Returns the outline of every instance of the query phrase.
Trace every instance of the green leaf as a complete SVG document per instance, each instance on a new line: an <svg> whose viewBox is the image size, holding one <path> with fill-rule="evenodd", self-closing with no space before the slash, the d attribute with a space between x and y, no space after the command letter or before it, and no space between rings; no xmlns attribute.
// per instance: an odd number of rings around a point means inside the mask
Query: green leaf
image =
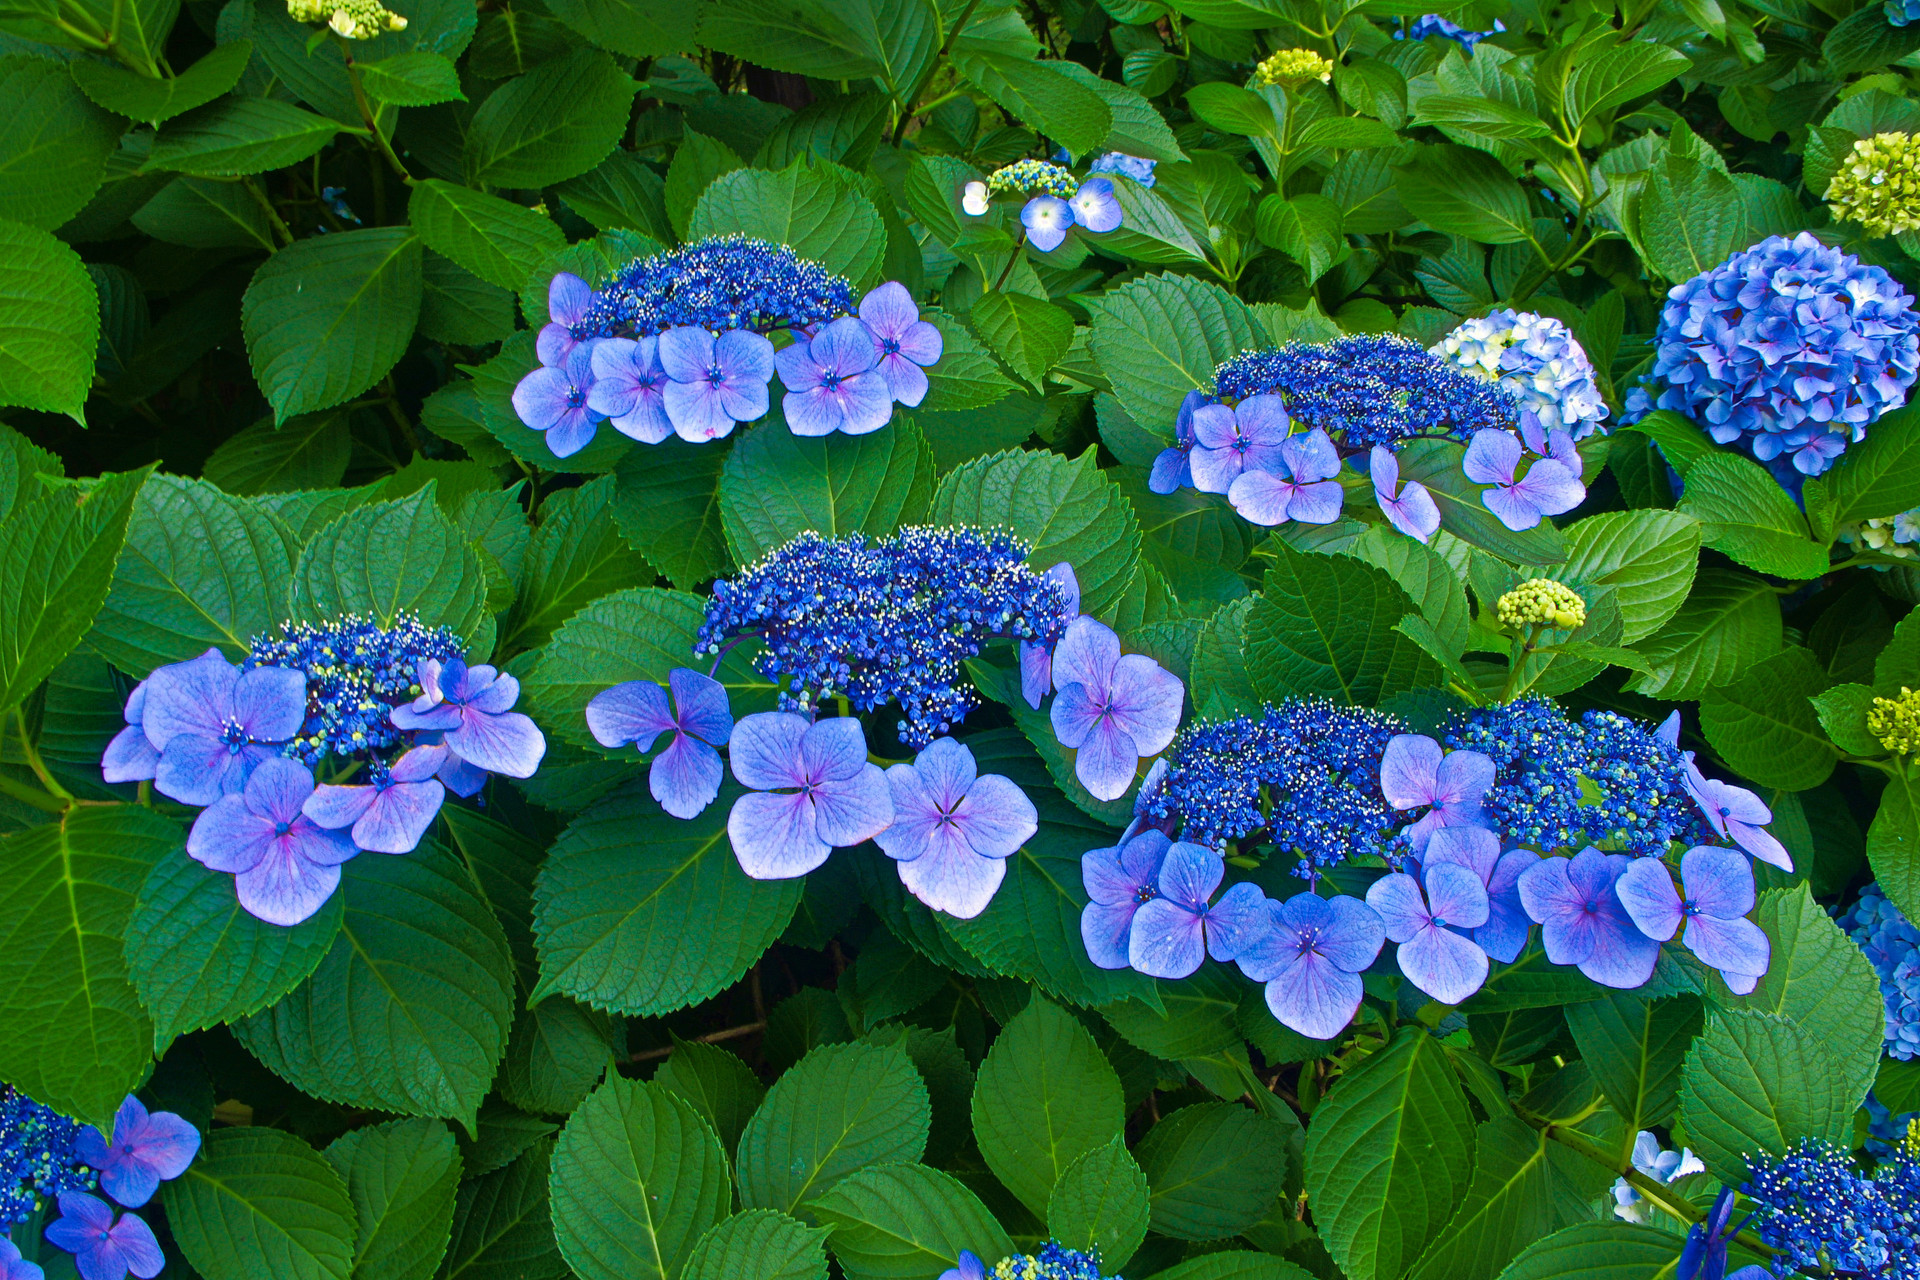
<svg viewBox="0 0 1920 1280"><path fill-rule="evenodd" d="M549 1168L553 1143L539 1139L508 1165L462 1184L456 1202L453 1236L441 1280L564 1280L573 1274L559 1253L549 1209Z"/></svg>
<svg viewBox="0 0 1920 1280"><path fill-rule="evenodd" d="M1261 1219L1275 1200L1287 1167L1286 1131L1272 1119L1232 1103L1205 1102L1182 1107L1153 1126L1139 1145L1138 1158L1150 1188L1150 1218L1153 1229L1182 1240L1216 1240L1238 1235Z"/></svg>
<svg viewBox="0 0 1920 1280"><path fill-rule="evenodd" d="M1822 730L1811 699L1823 691L1830 681L1812 651L1794 645L1746 669L1736 679L1703 692L1700 704L1700 723L1705 736L1729 767L1762 786L1792 791L1807 790L1825 781L1832 773L1840 754Z"/></svg>
<svg viewBox="0 0 1920 1280"><path fill-rule="evenodd" d="M1709 270L1748 243L1746 220L1737 187L1726 173L1672 152L1663 163L1648 169L1635 211L1648 266L1659 275L1678 282Z"/></svg>
<svg viewBox="0 0 1920 1280"><path fill-rule="evenodd" d="M1915 792L1920 780L1914 779L1911 768L1901 768L1889 778L1866 838L1866 855L1878 881L1887 895L1904 913L1909 910L1920 911L1920 808Z"/></svg>
<svg viewBox="0 0 1920 1280"><path fill-rule="evenodd" d="M232 660L243 656L253 636L268 632L288 616L287 586L299 544L287 526L242 499L229 496L207 482L155 474L139 490L109 593L91 631L90 644L122 670L141 677L160 665L185 661L216 645ZM292 436L308 424L303 421L285 429Z"/></svg>
<svg viewBox="0 0 1920 1280"><path fill-rule="evenodd" d="M1610 1181L1609 1172L1508 1114L1496 1114L1476 1129L1473 1179L1460 1206L1410 1274L1418 1280L1492 1280L1517 1249L1559 1228L1591 1217L1589 1203Z"/></svg>
<svg viewBox="0 0 1920 1280"><path fill-rule="evenodd" d="M733 566L727 552L718 488L729 451L715 443L696 445L674 438L658 445L629 451L616 468L615 520L625 538L682 591L693 589L705 580L729 573Z"/></svg>
<svg viewBox="0 0 1920 1280"><path fill-rule="evenodd" d="M13 887L0 902L0 1021L8 1030L0 1040L0 1076L47 1105L107 1130L120 1100L143 1080L151 1064L154 1029L131 984L122 944L140 886L161 858L182 857L180 827L139 805L96 805L68 810L58 821L0 837L0 882Z"/></svg>
<svg viewBox="0 0 1920 1280"><path fill-rule="evenodd" d="M654 1084L682 1096L710 1122L727 1151L733 1151L745 1126L766 1095L766 1088L745 1063L724 1049L699 1042L676 1040L671 1054L652 1078Z"/></svg>
<svg viewBox="0 0 1920 1280"><path fill-rule="evenodd" d="M1672 1274L1676 1258L1673 1232L1659 1226L1609 1221L1583 1223L1566 1227L1525 1247L1500 1274L1500 1280L1655 1280Z"/></svg>
<svg viewBox="0 0 1920 1280"><path fill-rule="evenodd" d="M356 1214L343 1180L328 1161L297 1136L277 1129L251 1126L217 1129L208 1134L196 1159L180 1179L168 1185L165 1199L168 1224L188 1263L207 1280L254 1280L268 1275L289 1280L348 1280L354 1256Z"/></svg>
<svg viewBox="0 0 1920 1280"><path fill-rule="evenodd" d="M583 1280L675 1280L700 1236L726 1216L731 1196L726 1157L711 1129L691 1106L674 1094L649 1084L611 1075L566 1123L553 1155L551 1195L554 1226L562 1255Z"/></svg>
<svg viewBox="0 0 1920 1280"><path fill-rule="evenodd" d="M445 624L477 646L484 617L485 581L479 561L461 531L443 514L436 499L436 483L394 501L367 504L345 513L316 533L302 550L294 571L291 598L294 617L320 620L351 611L369 615L388 627L402 612L414 612L429 626Z"/></svg>
<svg viewBox="0 0 1920 1280"><path fill-rule="evenodd" d="M1068 1164L1052 1188L1044 1216L1050 1235L1068 1248L1097 1254L1105 1268L1123 1269L1143 1241L1149 1225L1149 1198L1146 1177L1126 1147L1123 1135L1116 1135L1103 1145L1089 1149Z"/></svg>
<svg viewBox="0 0 1920 1280"><path fill-rule="evenodd" d="M1090 447L1076 459L1045 452L1009 451L970 461L944 476L934 495L930 515L932 523L1005 527L1033 547L1028 563L1042 571L1063 560L1072 563L1082 591L1082 611L1100 616L1113 606L1124 591L1139 557L1139 532L1134 514L1121 491L1099 471L1095 450Z"/></svg>
<svg viewBox="0 0 1920 1280"><path fill-rule="evenodd" d="M1834 500L1833 518L1836 524L1845 524L1864 519L1885 517L1920 506L1920 410L1904 407L1880 417L1866 440L1850 446L1826 477Z"/></svg>
<svg viewBox="0 0 1920 1280"><path fill-rule="evenodd" d="M1869 729L1867 720L1875 695L1874 690L1866 685L1850 683L1835 686L1811 698L1821 726L1835 745L1846 753L1871 757L1884 754L1885 748Z"/></svg>
<svg viewBox="0 0 1920 1280"><path fill-rule="evenodd" d="M1751 1009L1780 1016L1819 1042L1829 1053L1845 1083L1860 1094L1870 1088L1880 1064L1880 1051L1886 1027L1882 1003L1876 1003L1878 980L1864 953L1813 898L1805 882L1790 889L1770 890L1761 895L1752 919L1767 935L1773 951L1770 969L1750 995L1722 1000L1727 1007Z"/></svg>
<svg viewBox="0 0 1920 1280"><path fill-rule="evenodd" d="M1047 373L1066 353L1075 333L1072 317L1065 310L1044 299L997 290L982 296L974 305L969 317L976 331L1010 367L1033 387L1041 390Z"/></svg>
<svg viewBox="0 0 1920 1280"><path fill-rule="evenodd" d="M325 1148L325 1156L345 1181L357 1222L353 1276L358 1280L432 1280L448 1248L462 1163L452 1135L442 1121L409 1118L370 1126L347 1133Z"/></svg>
<svg viewBox="0 0 1920 1280"><path fill-rule="evenodd" d="M1400 199L1416 218L1437 230L1490 244L1506 244L1524 242L1531 234L1531 217L1525 192L1497 159L1481 151L1459 146L1445 145L1422 149L1411 164L1397 170L1396 187Z"/></svg>
<svg viewBox="0 0 1920 1280"><path fill-rule="evenodd" d="M956 410L980 408L1003 400L1016 387L969 329L936 307L922 308L920 318L934 325L942 334L943 352L939 362L928 370L929 392L916 411L919 415L946 414ZM919 417L920 423L931 431L935 418ZM969 426L975 426L979 419L968 417ZM977 452L991 452L992 444Z"/></svg>
<svg viewBox="0 0 1920 1280"><path fill-rule="evenodd" d="M850 1280L925 1280L957 1265L961 1251L969 1251L981 1258L1003 1258L1015 1252L1011 1239L975 1194L952 1175L917 1164L883 1164L852 1174L810 1205L820 1222L834 1230L828 1242Z"/></svg>
<svg viewBox="0 0 1920 1280"><path fill-rule="evenodd" d="M811 1228L778 1211L761 1209L735 1214L702 1235L688 1261L681 1280L827 1280L826 1231Z"/></svg>
<svg viewBox="0 0 1920 1280"><path fill-rule="evenodd" d="M872 1165L915 1161L923 1154L929 1130L930 1104L925 1084L901 1047L858 1043L821 1046L780 1077L748 1124L739 1142L737 1175L743 1208L772 1208L805 1217L812 1216L809 1204L849 1175Z"/></svg>
<svg viewBox="0 0 1920 1280"><path fill-rule="evenodd" d="M931 450L918 429L903 421L884 430L854 437L839 433L817 438L798 437L777 422L746 432L728 455L720 481L719 498L728 544L735 563L755 563L802 532L813 530L832 540L856 532L882 536L903 525L924 522L933 492L934 466Z"/></svg>
<svg viewBox="0 0 1920 1280"><path fill-rule="evenodd" d="M93 375L100 328L99 295L78 254L49 233L18 223L0 220L0 404L63 413L84 424L84 406Z"/></svg>
<svg viewBox="0 0 1920 1280"><path fill-rule="evenodd" d="M516 1013L497 1087L503 1099L529 1112L562 1115L572 1111L605 1074L615 1054L616 1023L606 1014L561 997L549 997Z"/></svg>
<svg viewBox="0 0 1920 1280"><path fill-rule="evenodd" d="M561 0L548 6L552 14L595 45L634 58L648 59L693 49L694 29L699 9L669 0Z"/></svg>
<svg viewBox="0 0 1920 1280"><path fill-rule="evenodd" d="M1125 180L1115 183L1114 191L1123 213L1122 226L1103 235L1099 243L1103 252L1116 254L1133 262L1155 264L1203 264L1208 261L1206 253L1192 231L1168 201L1148 188Z"/></svg>
<svg viewBox="0 0 1920 1280"><path fill-rule="evenodd" d="M1266 1254L1231 1250L1192 1258L1156 1273L1156 1280L1307 1280L1311 1274L1293 1262Z"/></svg>
<svg viewBox="0 0 1920 1280"><path fill-rule="evenodd" d="M415 50L381 59L357 64L366 93L374 101L395 106L416 107L467 99L460 86L458 71L450 59L437 53Z"/></svg>
<svg viewBox="0 0 1920 1280"><path fill-rule="evenodd" d="M1265 328L1247 305L1215 284L1184 276L1146 276L1085 301L1092 318L1089 347L1112 383L1114 393L1129 416L1144 429L1170 443L1180 403L1189 390L1211 391L1215 366L1244 350L1269 345Z"/></svg>
<svg viewBox="0 0 1920 1280"><path fill-rule="evenodd" d="M409 221L426 246L456 262L485 281L516 290L543 266L550 254L566 247L566 236L553 220L516 203L437 179L426 179L412 186L408 209Z"/></svg>
<svg viewBox="0 0 1920 1280"><path fill-rule="evenodd" d="M68 64L74 82L96 104L122 116L156 125L214 100L232 90L247 67L252 51L251 41L241 39L217 45L175 78L153 79L113 65L82 58Z"/></svg>
<svg viewBox="0 0 1920 1280"><path fill-rule="evenodd" d="M970 38L963 38L953 44L953 62L957 70L1010 115L1077 155L1100 149L1113 129L1113 115L1101 95L1074 79L1031 57L992 50Z"/></svg>
<svg viewBox="0 0 1920 1280"><path fill-rule="evenodd" d="M1461 1088L1440 1042L1419 1026L1401 1029L1390 1044L1343 1077L1316 1110L1305 1148L1306 1184L1321 1239L1343 1272L1354 1280L1382 1280L1402 1274L1441 1230L1468 1190L1474 1131Z"/></svg>
<svg viewBox="0 0 1920 1280"><path fill-rule="evenodd" d="M1700 458L1688 468L1680 511L1701 520L1701 537L1705 544L1760 572L1796 579L1809 579L1824 575L1830 566L1827 545L1811 540L1805 516L1769 473L1753 461L1731 455L1713 455Z"/></svg>
<svg viewBox="0 0 1920 1280"><path fill-rule="evenodd" d="M1691 595L1670 622L1639 646L1654 673L1635 677L1626 687L1632 691L1672 700L1696 699L1707 689L1736 677L1740 672L1780 650L1781 622L1778 595L1763 581L1747 574L1723 569L1705 569L1698 574Z"/></svg>
<svg viewBox="0 0 1920 1280"><path fill-rule="evenodd" d="M1124 1113L1119 1079L1084 1027L1048 1000L1036 995L1000 1034L981 1067L973 1096L973 1129L983 1157L1003 1185L1037 1215L1045 1215L1051 1193L1064 1171L1080 1157L1122 1137Z"/></svg>
<svg viewBox="0 0 1920 1280"><path fill-rule="evenodd" d="M559 192L567 205L602 231L631 226L661 241L672 241L672 231L665 214L663 178L631 152L616 149L598 168L560 185Z"/></svg>
<svg viewBox="0 0 1920 1280"><path fill-rule="evenodd" d="M1245 88L1219 80L1193 85L1185 95L1188 108L1195 117L1219 132L1269 140L1277 145L1280 140L1282 128L1267 100Z"/></svg>
<svg viewBox="0 0 1920 1280"><path fill-rule="evenodd" d="M1504 139L1542 137L1551 134L1551 127L1536 114L1497 99L1442 93L1427 93L1414 104L1414 124L1440 126L1466 130L1485 137Z"/></svg>
<svg viewBox="0 0 1920 1280"><path fill-rule="evenodd" d="M698 35L699 43L771 69L830 79L856 80L889 75L889 49L920 44L936 37L924 30L928 16L919 3L901 5L899 15L888 15L889 6L866 0L837 4L824 0L746 0L723 13L712 12L704 16Z"/></svg>
<svg viewBox="0 0 1920 1280"><path fill-rule="evenodd" d="M1288 200L1271 194L1260 202L1256 212L1256 231L1261 242L1286 254L1302 267L1310 285L1348 255L1350 250L1342 234L1341 210L1333 201L1318 193L1304 193Z"/></svg>
<svg viewBox="0 0 1920 1280"><path fill-rule="evenodd" d="M1688 1052L1682 1073L1679 1117L1690 1143L1715 1176L1733 1183L1746 1177L1748 1156L1759 1153L1783 1155L1808 1137L1845 1144L1850 1138L1853 1114L1865 1093L1843 1079L1840 1065L1818 1036L1780 1017L1758 1012L1729 1010L1716 1012Z"/></svg>
<svg viewBox="0 0 1920 1280"><path fill-rule="evenodd" d="M470 1124L495 1075L510 1027L513 983L510 953L499 924L463 867L441 851L423 848L405 857L358 858L343 869L344 916L338 937L312 977L279 1003L233 1028L243 1044L274 1072L314 1097L405 1114L458 1118Z"/></svg>
<svg viewBox="0 0 1920 1280"><path fill-rule="evenodd" d="M271 98L227 97L169 120L155 139L144 170L174 171L201 176L243 176L288 167L313 155L344 129L338 122ZM372 236L373 231L346 233Z"/></svg>
<svg viewBox="0 0 1920 1280"><path fill-rule="evenodd" d="M1630 1133L1667 1123L1677 1106L1680 1073L1686 1049L1702 1027L1703 1015L1699 999L1686 995L1653 1001L1629 992L1612 992L1601 998L1568 1007L1567 1021L1584 1062Z"/></svg>
<svg viewBox="0 0 1920 1280"><path fill-rule="evenodd" d="M165 242L196 248L236 248L272 250L279 247L266 214L244 185L229 181L182 176L166 181L158 192L134 212L130 220L136 229Z"/></svg>
<svg viewBox="0 0 1920 1280"><path fill-rule="evenodd" d="M515 332L515 303L512 291L485 281L441 255L428 251L422 256L422 302L418 330L420 336L431 341L460 345L482 345L502 340Z"/></svg>
<svg viewBox="0 0 1920 1280"><path fill-rule="evenodd" d="M1400 454L1403 480L1417 480L1426 486L1440 510L1443 529L1479 549L1513 563L1542 566L1557 565L1567 558L1566 540L1549 519L1528 531L1512 531L1484 505L1484 488L1467 479L1462 470L1464 446L1447 440L1414 440L1405 445Z"/></svg>
<svg viewBox="0 0 1920 1280"><path fill-rule="evenodd" d="M34 57L0 57L0 97L9 107L0 121L0 217L47 230L59 228L81 211L102 185L109 156L115 151L125 124L84 96L62 62ZM81 60L71 65L94 65Z"/></svg>
<svg viewBox="0 0 1920 1280"><path fill-rule="evenodd" d="M1051 68L1100 96L1112 116L1111 131L1100 149L1120 151L1129 155L1166 162L1184 162L1187 158L1161 114L1136 87L1104 78L1077 62L1059 59Z"/></svg>
<svg viewBox="0 0 1920 1280"><path fill-rule="evenodd" d="M1274 702L1289 696L1325 696L1352 705L1374 705L1380 698L1429 683L1433 663L1413 641L1393 628L1404 615L1416 611L1413 602L1387 572L1351 558L1299 552L1283 542L1274 542L1275 559L1246 620L1246 654L1257 694Z"/></svg>
<svg viewBox="0 0 1920 1280"><path fill-rule="evenodd" d="M601 476L580 487L555 493L542 504L541 521L528 545L518 595L500 630L500 652L511 653L541 645L583 606L615 589L652 584L656 575L643 558L628 547L611 516L615 482L612 476Z"/></svg>
<svg viewBox="0 0 1920 1280"><path fill-rule="evenodd" d="M1326 116L1312 121L1301 131L1294 143L1294 150L1301 151L1317 148L1341 150L1397 147L1402 140L1393 130L1379 121L1361 116Z"/></svg>
<svg viewBox="0 0 1920 1280"><path fill-rule="evenodd" d="M582 47L567 56L542 63L492 92L474 113L466 140L465 163L474 181L495 187L539 188L563 181L595 168L615 149L624 133L636 85L603 50Z"/></svg>
<svg viewBox="0 0 1920 1280"><path fill-rule="evenodd" d="M134 905L125 946L132 981L154 1023L155 1044L164 1044L179 1034L232 1022L275 1003L312 974L334 942L342 921L342 899L336 894L311 918L291 928L267 924L244 910L238 902L232 878L184 856L162 859L147 876Z"/></svg>
<svg viewBox="0 0 1920 1280"><path fill-rule="evenodd" d="M1602 587L1611 587L1624 623L1621 644L1633 645L1660 630L1682 606L1694 581L1701 535L1699 523L1678 513L1653 509L1605 513L1584 519L1567 528L1568 558L1562 569L1570 579Z"/></svg>
<svg viewBox="0 0 1920 1280"><path fill-rule="evenodd" d="M1680 52L1649 40L1638 39L1620 44L1582 50L1567 77L1563 89L1563 106L1570 124L1576 125L1656 90L1685 72L1692 63Z"/></svg>
<svg viewBox="0 0 1920 1280"><path fill-rule="evenodd" d="M242 303L242 322L253 370L280 423L295 415L340 404L381 380L404 353L418 320L422 291L420 243L407 228L381 228L337 233L300 241L276 254L257 271Z"/></svg>
<svg viewBox="0 0 1920 1280"><path fill-rule="evenodd" d="M690 217L688 238L739 232L791 247L797 255L815 260L860 286L876 278L886 250L886 226L854 174L837 164L803 158L778 171L739 169L720 175L701 194Z"/></svg>
<svg viewBox="0 0 1920 1280"><path fill-rule="evenodd" d="M542 961L542 979L534 997L557 992L597 1007L635 1015L657 1015L701 1001L737 981L782 931L799 903L802 880L754 881L741 872L726 835L727 814L742 789L728 781L715 802L691 822L673 819L649 797L626 792L596 804L577 817L556 841L536 880L534 930ZM725 927L688 927L693 920L725 921ZM547 657L562 651L557 637Z"/></svg>
<svg viewBox="0 0 1920 1280"><path fill-rule="evenodd" d="M135 498L150 470L106 475L87 488L67 487L19 503L0 527L0 712L23 702L79 642L108 595L115 559L121 551Z"/></svg>

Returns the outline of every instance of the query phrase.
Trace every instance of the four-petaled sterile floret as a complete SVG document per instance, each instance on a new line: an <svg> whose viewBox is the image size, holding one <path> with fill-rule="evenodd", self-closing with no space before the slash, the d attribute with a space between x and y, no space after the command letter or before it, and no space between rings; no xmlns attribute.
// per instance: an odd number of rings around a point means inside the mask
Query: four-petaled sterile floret
<svg viewBox="0 0 1920 1280"><path fill-rule="evenodd" d="M1564 584L1550 579L1536 578L1525 582L1498 598L1496 614L1503 625L1515 629L1538 625L1569 631L1577 629L1586 622L1586 602L1576 591Z"/></svg>
<svg viewBox="0 0 1920 1280"><path fill-rule="evenodd" d="M1886 132L1856 141L1829 184L1825 195L1835 221L1854 221L1874 236L1889 236L1920 228L1920 138L1910 133Z"/></svg>

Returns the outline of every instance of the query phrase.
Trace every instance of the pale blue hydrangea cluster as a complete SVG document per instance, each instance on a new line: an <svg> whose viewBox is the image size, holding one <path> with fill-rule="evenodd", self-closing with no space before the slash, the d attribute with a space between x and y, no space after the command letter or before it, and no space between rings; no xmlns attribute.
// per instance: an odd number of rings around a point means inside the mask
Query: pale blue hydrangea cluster
<svg viewBox="0 0 1920 1280"><path fill-rule="evenodd" d="M1920 1055L1920 930L1916 928L1874 883L1866 886L1858 900L1838 916L1838 924L1859 945L1874 968L1881 985L1887 1021L1885 1051L1889 1056L1904 1060Z"/></svg>
<svg viewBox="0 0 1920 1280"><path fill-rule="evenodd" d="M1472 377L1496 384L1509 393L1521 408L1533 410L1543 427L1565 429L1576 442L1602 430L1609 410L1597 386L1592 362L1569 329L1557 319L1507 308L1463 322L1430 350Z"/></svg>
<svg viewBox="0 0 1920 1280"><path fill-rule="evenodd" d="M985 216L995 196L1028 195L1019 216L1025 240L1042 253L1056 250L1075 226L1086 232L1103 233L1118 229L1124 217L1109 173L1119 172L1140 181L1139 166L1145 165L1144 185L1153 185L1152 162L1111 152L1101 158L1085 181L1080 181L1065 166L1027 158L999 168L985 180L965 183L961 197L962 211L970 217Z"/></svg>
<svg viewBox="0 0 1920 1280"><path fill-rule="evenodd" d="M1629 421L1655 408L1675 411L1701 426L1719 444L1740 443L1793 489L1801 476L1822 474L1885 413L1904 405L1920 364L1920 321L1910 295L1880 267L1869 266L1804 232L1790 240L1775 235L1670 291L1655 336L1656 358L1650 381L1628 394Z"/></svg>
<svg viewBox="0 0 1920 1280"><path fill-rule="evenodd" d="M1394 39L1422 40L1431 35L1436 35L1457 42L1470 52L1479 41L1506 30L1502 21L1496 19L1491 30L1473 31L1453 22L1438 14L1427 14L1418 18L1402 32L1395 32Z"/></svg>

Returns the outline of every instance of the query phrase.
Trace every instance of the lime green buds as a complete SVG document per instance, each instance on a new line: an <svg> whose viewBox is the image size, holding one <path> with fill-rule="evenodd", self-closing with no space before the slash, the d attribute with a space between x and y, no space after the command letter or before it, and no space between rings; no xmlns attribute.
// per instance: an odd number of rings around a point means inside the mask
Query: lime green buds
<svg viewBox="0 0 1920 1280"><path fill-rule="evenodd" d="M295 20L301 22L326 22L337 34L349 39L368 39L389 31L398 31L407 27L407 19L387 9L377 0L288 0L288 13Z"/></svg>
<svg viewBox="0 0 1920 1280"><path fill-rule="evenodd" d="M1888 132L1857 141L1828 186L1826 197L1835 220L1853 220L1875 236L1890 236L1920 227L1920 140L1911 134Z"/></svg>
<svg viewBox="0 0 1920 1280"><path fill-rule="evenodd" d="M1876 696L1867 715L1867 725L1870 733L1892 754L1903 756L1912 754L1920 745L1920 694L1904 686L1896 700Z"/></svg>
<svg viewBox="0 0 1920 1280"><path fill-rule="evenodd" d="M1050 195L1064 200L1072 198L1080 186L1069 169L1039 160L1023 159L1002 167L989 176L986 187L994 194L1015 193L1036 193Z"/></svg>
<svg viewBox="0 0 1920 1280"><path fill-rule="evenodd" d="M1334 67L1331 60L1312 50L1295 48L1280 50L1258 65L1254 79L1258 85L1277 85L1291 89L1316 80L1330 84Z"/></svg>
<svg viewBox="0 0 1920 1280"><path fill-rule="evenodd" d="M1578 629L1586 620L1586 603L1580 595L1564 584L1548 579L1538 578L1527 581L1500 597L1497 603L1497 614L1501 623L1511 629L1537 624L1568 631Z"/></svg>

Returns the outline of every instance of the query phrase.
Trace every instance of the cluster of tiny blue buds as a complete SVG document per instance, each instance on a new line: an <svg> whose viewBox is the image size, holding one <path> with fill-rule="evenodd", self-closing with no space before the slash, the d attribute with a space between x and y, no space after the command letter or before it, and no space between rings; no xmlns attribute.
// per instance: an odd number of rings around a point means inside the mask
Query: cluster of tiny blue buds
<svg viewBox="0 0 1920 1280"><path fill-rule="evenodd" d="M1750 1179L1741 1190L1757 1204L1755 1227L1762 1241L1780 1252L1772 1261L1775 1274L1785 1276L1800 1270L1914 1280L1920 1275L1920 1169L1906 1149L1898 1150L1871 1175L1862 1172L1843 1149L1812 1137L1784 1157L1749 1156Z"/></svg>
<svg viewBox="0 0 1920 1280"><path fill-rule="evenodd" d="M1837 921L1866 955L1879 979L1886 1012L1885 1053L1903 1061L1920 1055L1920 932L1873 882L1863 890L1859 899L1839 916Z"/></svg>
<svg viewBox="0 0 1920 1280"><path fill-rule="evenodd" d="M445 661L462 655L463 645L448 627L426 627L414 614L402 613L389 628L372 619L351 613L326 624L282 623L278 634L255 637L242 667L278 666L301 670L307 678L308 711L303 727L286 749L286 754L312 767L328 755L348 757L386 750L401 743L404 734L389 721L390 710L420 693L414 675L422 659Z"/></svg>
<svg viewBox="0 0 1920 1280"><path fill-rule="evenodd" d="M1001 194L1017 192L1047 194L1063 200L1072 198L1079 188L1079 181L1067 168L1036 159L1023 159L1002 167L988 177L987 186L992 193Z"/></svg>
<svg viewBox="0 0 1920 1280"><path fill-rule="evenodd" d="M1485 811L1505 840L1545 852L1601 843L1634 856L1662 856L1674 840L1690 846L1717 842L1686 787L1687 758L1652 729L1611 711L1590 711L1576 721L1547 698L1528 697L1509 704L1468 710L1452 718L1445 740L1448 746L1475 750L1494 760L1497 780L1482 802Z"/></svg>
<svg viewBox="0 0 1920 1280"><path fill-rule="evenodd" d="M1214 377L1217 394L1230 402L1276 392L1293 420L1303 428L1323 428L1346 453L1364 452L1376 444L1392 445L1413 437L1443 437L1465 442L1479 429L1514 430L1519 412L1513 396L1499 384L1475 378L1407 338L1390 334L1357 334L1321 344L1293 343L1276 350L1246 351L1217 366Z"/></svg>
<svg viewBox="0 0 1920 1280"><path fill-rule="evenodd" d="M759 672L781 685L781 708L811 713L830 697L842 696L862 712L897 703L904 714L899 736L917 751L960 721L977 700L961 666L993 638L1018 638L1053 645L1071 619L1062 587L1027 566L1028 546L1004 530L911 526L870 544L858 533L834 541L806 532L733 580L715 583L695 652L717 654L740 637L756 636L766 645L754 661Z"/></svg>
<svg viewBox="0 0 1920 1280"><path fill-rule="evenodd" d="M1094 1256L1067 1249L1050 1240L1036 1255L1014 1255L999 1262L991 1273L993 1280L1122 1280L1118 1276L1106 1278Z"/></svg>
<svg viewBox="0 0 1920 1280"><path fill-rule="evenodd" d="M790 247L738 234L709 238L633 262L595 296L571 331L576 340L613 336L634 337L656 334L677 326L695 326L716 332L744 329L765 334L777 329L806 329L855 311L851 282L816 262L797 256Z"/></svg>
<svg viewBox="0 0 1920 1280"><path fill-rule="evenodd" d="M1140 816L1156 825L1178 823L1179 839L1218 848L1258 833L1298 858L1296 873L1302 877L1360 854L1386 855L1402 820L1379 791L1380 763L1388 741L1406 727L1387 714L1311 699L1264 707L1260 714L1192 725L1180 732L1167 756L1168 768L1159 785L1141 796Z"/></svg>
<svg viewBox="0 0 1920 1280"><path fill-rule="evenodd" d="M97 1175L78 1157L74 1147L83 1126L34 1101L7 1084L0 1083L0 1237L9 1226L26 1221L42 1199L51 1199L66 1191L92 1189Z"/></svg>

